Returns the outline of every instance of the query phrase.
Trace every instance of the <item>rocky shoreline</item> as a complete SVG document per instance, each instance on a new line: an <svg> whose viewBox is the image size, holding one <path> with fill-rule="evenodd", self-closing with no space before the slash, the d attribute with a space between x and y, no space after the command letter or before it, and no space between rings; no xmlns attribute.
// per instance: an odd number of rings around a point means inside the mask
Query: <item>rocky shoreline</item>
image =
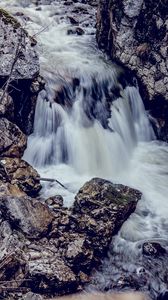
<svg viewBox="0 0 168 300"><path fill-rule="evenodd" d="M7 185L1 182L0 204L1 222L0 236L1 234L0 260L1 295L8 299L8 295L12 295L13 299L19 299L17 291L33 291L31 292L47 295L58 295L70 293L81 290L84 284L88 283L91 271L100 264L107 251L113 235L117 233L122 224L136 208L136 205L141 196L139 192L130 188L119 185L114 185L106 180L95 178L88 182L81 188L76 196L73 207L69 209L63 207L63 200L61 196L56 196L48 199L44 202L18 193L15 186L10 185L10 195L4 187ZM14 294L9 293L12 290L17 292Z"/></svg>

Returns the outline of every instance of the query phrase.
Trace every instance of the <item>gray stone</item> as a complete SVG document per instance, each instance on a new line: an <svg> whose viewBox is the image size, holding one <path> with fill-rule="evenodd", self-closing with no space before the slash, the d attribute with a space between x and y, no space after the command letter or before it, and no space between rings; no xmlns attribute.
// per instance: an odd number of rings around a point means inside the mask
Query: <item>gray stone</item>
<svg viewBox="0 0 168 300"><path fill-rule="evenodd" d="M0 121L0 156L3 157L21 157L23 154L27 144L27 139L23 132L14 124L9 121L5 118L1 118Z"/></svg>
<svg viewBox="0 0 168 300"><path fill-rule="evenodd" d="M4 220L8 220L11 225L12 226L21 230L27 237L32 238L38 238L47 233L52 222L53 218L52 214L47 207L47 206L36 200L28 197L20 197L4 196L0 196L0 211L2 212Z"/></svg>
<svg viewBox="0 0 168 300"><path fill-rule="evenodd" d="M34 40L28 36L27 32L22 28L18 21L5 11L2 9L0 9L0 58L1 56L0 63L0 76L8 77L10 74L12 79L31 79L36 76L39 71L39 61L36 53L34 48L35 44ZM19 48L19 52L16 63L13 70L11 75L11 68L17 52L18 47Z"/></svg>
<svg viewBox="0 0 168 300"><path fill-rule="evenodd" d="M3 171L5 174L4 179L11 184L11 185L16 186L22 191L27 194L31 196L36 196L40 190L41 188L40 180L40 176L35 169L31 166L25 161L21 159L17 158L10 158L4 157L6 158L0 159L1 169L1 173L3 167Z"/></svg>

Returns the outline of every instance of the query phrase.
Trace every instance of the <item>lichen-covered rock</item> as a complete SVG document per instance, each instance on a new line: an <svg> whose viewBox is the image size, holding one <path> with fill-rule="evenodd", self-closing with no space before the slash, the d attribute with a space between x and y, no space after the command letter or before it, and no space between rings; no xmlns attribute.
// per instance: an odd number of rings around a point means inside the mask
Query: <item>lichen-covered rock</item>
<svg viewBox="0 0 168 300"><path fill-rule="evenodd" d="M38 238L43 235L47 233L52 222L53 218L52 214L47 207L47 206L36 200L28 197L20 197L4 196L0 196L0 210L2 213L4 219L9 221L13 228L19 228L24 234L30 238Z"/></svg>
<svg viewBox="0 0 168 300"><path fill-rule="evenodd" d="M27 194L31 196L33 196L37 195L41 188L40 180L40 176L36 170L25 161L21 159L17 158L10 158L4 157L6 158L0 159L1 172L1 174L3 170L4 176L4 180L11 183L13 186L17 186L21 190Z"/></svg>
<svg viewBox="0 0 168 300"><path fill-rule="evenodd" d="M27 139L23 132L14 124L5 118L1 118L0 121L0 157L21 157L23 154L27 144Z"/></svg>
<svg viewBox="0 0 168 300"><path fill-rule="evenodd" d="M165 120L165 125L160 127L162 133L168 126L167 114L163 110L162 99L168 99L168 63L167 55L168 31L168 16L166 10L166 0L161 1L153 0L99 0L99 4L97 16L97 39L100 48L108 52L111 57L130 69L136 74L139 81L140 91L144 98L147 109L151 109L152 113L153 113L150 100L156 100L155 106L160 102L160 112L157 111L157 119ZM156 115L156 111L154 110L155 115Z"/></svg>

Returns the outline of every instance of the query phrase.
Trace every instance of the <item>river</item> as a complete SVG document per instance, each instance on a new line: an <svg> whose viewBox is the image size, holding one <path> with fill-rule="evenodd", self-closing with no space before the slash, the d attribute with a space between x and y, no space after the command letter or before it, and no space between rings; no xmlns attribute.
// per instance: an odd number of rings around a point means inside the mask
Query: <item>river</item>
<svg viewBox="0 0 168 300"><path fill-rule="evenodd" d="M36 108L33 134L28 138L28 145L23 158L31 163L38 171L42 177L56 179L63 183L67 187L66 191L56 183L45 183L41 192L44 197L59 194L64 196L64 206L71 206L76 192L89 179L95 177L106 178L116 183L121 183L140 190L143 195L137 206L136 210L124 224L118 234L114 237L108 258L104 262L103 267L95 274L93 288L97 284L99 290L112 289L122 276L134 276L140 283L140 289L145 290L151 289L153 297L167 288L162 277L157 274L166 270L165 260L159 260L153 266L154 270L150 270L149 261L143 260L142 251L142 246L145 241L158 241L168 250L168 238L167 234L168 226L168 203L167 199L168 191L168 149L167 144L157 141L150 123L137 87L131 86L123 70L102 54L97 48L95 37L95 19L96 7L88 4L76 3L65 6L64 1L43 1L47 4L32 5L32 1L10 0L9 2L1 0L1 5L13 14L19 11L24 14L19 18L23 25L38 41L37 48L40 59L41 74L45 79L46 83L45 90L40 92ZM144 277L149 279L144 282Z"/></svg>

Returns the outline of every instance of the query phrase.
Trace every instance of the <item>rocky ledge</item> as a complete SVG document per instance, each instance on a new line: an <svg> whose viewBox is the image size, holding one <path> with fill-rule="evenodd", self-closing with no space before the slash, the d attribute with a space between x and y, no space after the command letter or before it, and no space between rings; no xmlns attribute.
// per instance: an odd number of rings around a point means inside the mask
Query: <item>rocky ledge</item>
<svg viewBox="0 0 168 300"><path fill-rule="evenodd" d="M168 20L166 7L166 0L161 1L151 0L99 0L99 4L97 16L97 39L100 48L105 50L112 58L134 72L138 79L140 90L146 105L146 108L150 110L151 114L158 120L158 136L164 140L168 140L168 102L165 100L168 99L168 62L167 58L168 24Z"/></svg>
<svg viewBox="0 0 168 300"><path fill-rule="evenodd" d="M2 187L0 194L0 273L0 292L2 297L7 297L4 299L23 299L24 293L29 292L26 296L31 294L30 292L38 293L44 296L65 294L81 290L83 285L89 282L89 277L93 268L99 265L107 250L113 236L119 229L123 223L135 209L137 202L141 196L140 192L121 185L115 185L108 181L98 178L94 178L83 186L76 195L73 207L70 209L63 207L63 200L61 196L56 196L48 199L44 202L29 197L24 193L16 195L15 189L11 189L7 196ZM11 168L7 168L8 175Z"/></svg>

